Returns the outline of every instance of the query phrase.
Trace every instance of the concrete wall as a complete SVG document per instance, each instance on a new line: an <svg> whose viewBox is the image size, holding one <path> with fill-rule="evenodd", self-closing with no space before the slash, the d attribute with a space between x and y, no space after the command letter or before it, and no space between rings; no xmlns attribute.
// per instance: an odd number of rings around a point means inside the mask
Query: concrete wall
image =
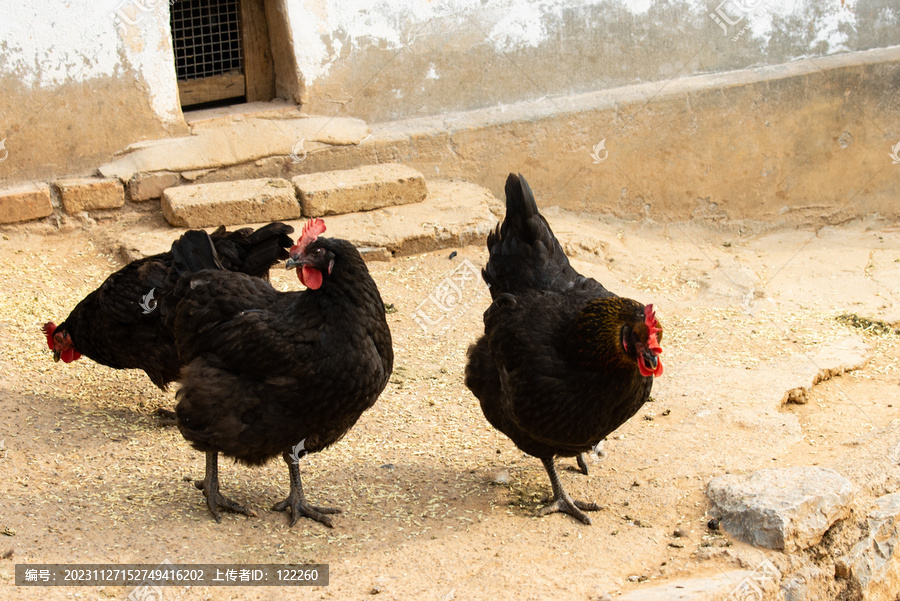
<svg viewBox="0 0 900 601"><path fill-rule="evenodd" d="M516 102L561 99L569 95L658 81L658 90L689 76L785 62L806 55L812 57L900 44L900 2L896 0L805 0L778 4L771 0L634 0L409 0L398 2L359 0L267 0L287 21L308 114L357 116L373 123L494 107L500 110ZM0 181L0 187L26 181L89 173L128 144L188 132L178 104L166 0L40 0L30 3L0 2ZM807 144L800 129L797 145ZM801 101L818 102L814 95ZM742 13L741 5L755 8Z"/></svg>
<svg viewBox="0 0 900 601"><path fill-rule="evenodd" d="M398 162L420 169L429 178L458 177L486 186L500 199L508 172L523 172L541 205L635 220L647 218L662 222L698 219L713 222L755 220L788 225L837 223L871 214L900 221L900 167L891 157L900 151L900 47L826 56L821 59L679 79L666 85L656 82L560 98L528 101L486 109L372 125L372 137L360 144L313 152L301 163L279 156L215 171L197 180L207 182L254 177L289 177L297 174L383 162Z"/></svg>
<svg viewBox="0 0 900 601"><path fill-rule="evenodd" d="M771 0L417 0L373 3L367 0L288 0L300 67L306 79L309 113L343 114L377 122L502 105L522 100L561 96L701 74L783 63L805 56L817 56L900 44L900 2L896 0L809 0L778 2Z"/></svg>
<svg viewBox="0 0 900 601"><path fill-rule="evenodd" d="M174 61L169 32L158 25L168 20L168 6L164 0L143 0L143 4L125 4L120 0L93 0L89 2L71 2L64 0L44 0L31 3L3 2L0 7L0 139L5 139L6 158L0 165L0 182L9 183L93 171L99 163L134 141L188 131L180 112L174 76Z"/></svg>

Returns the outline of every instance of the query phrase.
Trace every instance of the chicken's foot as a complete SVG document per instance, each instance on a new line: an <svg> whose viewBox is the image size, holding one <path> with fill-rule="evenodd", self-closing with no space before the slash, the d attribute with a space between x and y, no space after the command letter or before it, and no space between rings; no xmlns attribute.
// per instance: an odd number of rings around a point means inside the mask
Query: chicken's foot
<svg viewBox="0 0 900 601"><path fill-rule="evenodd" d="M273 506L273 510L280 511L291 509L291 527L303 516L318 521L332 529L333 525L331 518L326 514L334 514L341 513L341 509L311 505L307 503L302 487L299 466L290 452L283 452L283 458L288 467L290 475L290 492L287 498Z"/></svg>
<svg viewBox="0 0 900 601"><path fill-rule="evenodd" d="M572 499L564 489L557 473L554 458L542 458L541 460L550 478L553 491L553 498L549 504L538 512L538 516L543 516L551 513L558 512L566 513L588 525L592 523L589 517L584 514L583 511L598 511L602 508L594 503L586 503Z"/></svg>
<svg viewBox="0 0 900 601"><path fill-rule="evenodd" d="M219 492L218 469L217 462L218 456L218 452L211 451L206 453L206 473L203 481L195 481L194 483L197 488L201 490L206 498L208 507L218 524L221 522L221 514L219 508L236 513L240 513L252 517L258 517L255 511L238 504L224 496Z"/></svg>

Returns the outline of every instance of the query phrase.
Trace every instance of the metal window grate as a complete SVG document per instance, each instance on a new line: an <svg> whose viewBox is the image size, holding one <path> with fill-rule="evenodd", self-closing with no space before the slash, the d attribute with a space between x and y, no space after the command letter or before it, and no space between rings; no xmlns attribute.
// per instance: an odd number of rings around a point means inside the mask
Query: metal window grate
<svg viewBox="0 0 900 601"><path fill-rule="evenodd" d="M243 73L243 59L241 39L240 6L239 0L175 0L172 4L170 13L177 79L181 81L185 81L233 72Z"/></svg>

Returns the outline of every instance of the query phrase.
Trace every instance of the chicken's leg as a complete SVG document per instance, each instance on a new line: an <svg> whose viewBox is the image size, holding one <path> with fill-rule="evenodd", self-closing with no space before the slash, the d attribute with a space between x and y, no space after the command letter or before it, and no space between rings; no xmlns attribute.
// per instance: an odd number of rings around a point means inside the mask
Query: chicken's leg
<svg viewBox="0 0 900 601"><path fill-rule="evenodd" d="M273 510L283 511L289 508L291 512L291 527L303 516L313 519L329 527L333 527L332 520L325 514L334 514L341 513L341 509L310 505L306 501L302 486L298 464L290 452L283 452L283 458L288 467L290 475L290 492L287 498L273 506Z"/></svg>
<svg viewBox="0 0 900 601"><path fill-rule="evenodd" d="M220 494L219 490L218 471L217 462L218 456L218 452L210 451L206 453L206 471L204 481L195 481L195 486L202 491L207 500L207 504L210 511L219 524L221 521L221 515L218 508L237 513L241 513L251 517L257 517L256 512L238 504Z"/></svg>
<svg viewBox="0 0 900 601"><path fill-rule="evenodd" d="M586 503L572 499L564 489L562 485L556 470L554 457L541 459L550 479L553 492L553 498L549 505L540 510L538 515L541 516L556 512L561 512L566 513L578 519L587 525L591 525L591 520L582 511L597 511L602 508L594 503Z"/></svg>

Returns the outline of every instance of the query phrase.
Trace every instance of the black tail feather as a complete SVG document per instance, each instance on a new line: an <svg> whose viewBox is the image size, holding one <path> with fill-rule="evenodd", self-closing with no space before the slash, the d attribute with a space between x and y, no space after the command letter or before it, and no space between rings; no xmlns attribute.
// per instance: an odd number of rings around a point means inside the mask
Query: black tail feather
<svg viewBox="0 0 900 601"><path fill-rule="evenodd" d="M210 236L223 266L226 270L242 272L252 276L267 279L270 268L277 262L288 258L288 250L293 244L293 239L288 235L294 231L292 226L279 222L273 222L254 231L250 228L245 228L232 232L226 232L222 226Z"/></svg>
<svg viewBox="0 0 900 601"><path fill-rule="evenodd" d="M220 270L224 269L212 240L204 230L189 230L172 244L173 266L178 275L197 272L206 269L215 269Z"/></svg>
<svg viewBox="0 0 900 601"><path fill-rule="evenodd" d="M534 196L525 178L521 175L510 174L506 183L506 215L503 222L488 236L487 245L490 255L488 262L483 271L483 277L490 287L493 299L504 293L519 294L531 290L550 290L561 291L570 287L579 275L570 265L566 255L543 216L539 213Z"/></svg>

